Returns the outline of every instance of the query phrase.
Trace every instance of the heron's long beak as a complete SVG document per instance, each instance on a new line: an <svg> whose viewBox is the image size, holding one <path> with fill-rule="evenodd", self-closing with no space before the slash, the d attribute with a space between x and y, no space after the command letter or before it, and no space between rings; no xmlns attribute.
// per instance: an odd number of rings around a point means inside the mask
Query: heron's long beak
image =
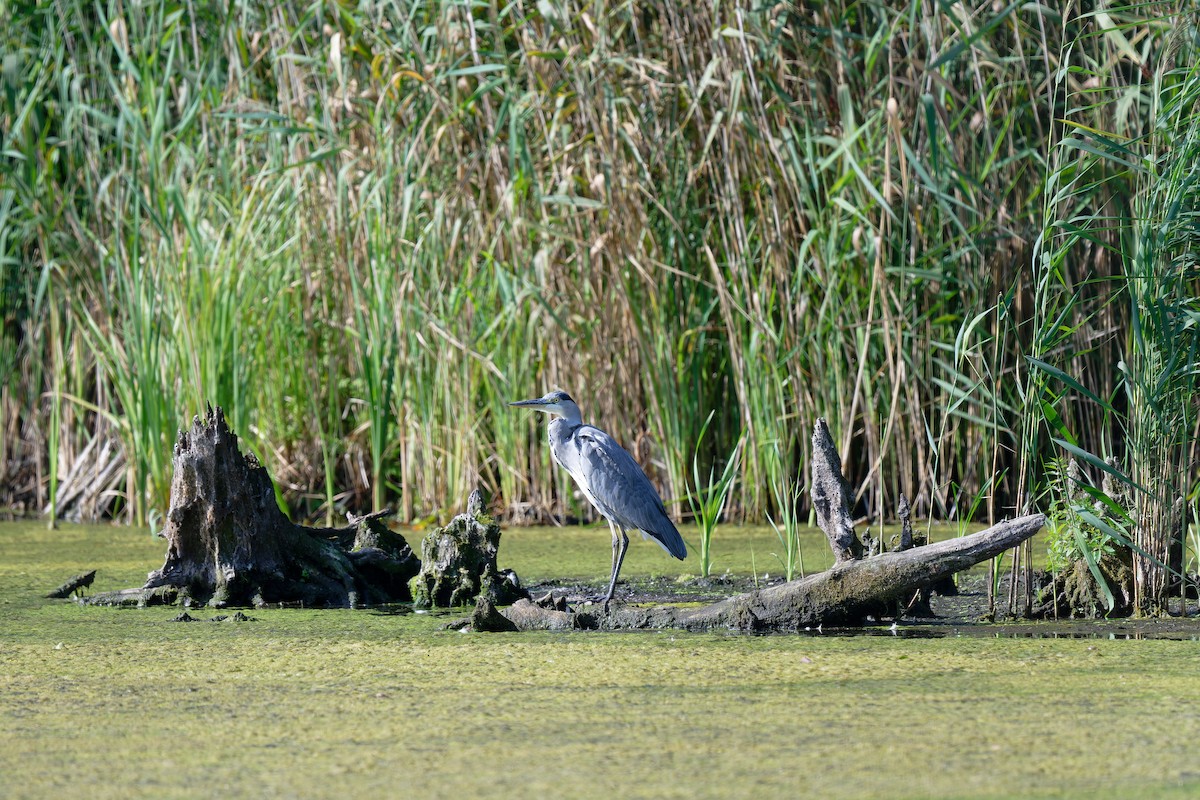
<svg viewBox="0 0 1200 800"><path fill-rule="evenodd" d="M513 406L534 407L543 407L547 405L544 398L537 398L533 399L511 402L507 405Z"/></svg>

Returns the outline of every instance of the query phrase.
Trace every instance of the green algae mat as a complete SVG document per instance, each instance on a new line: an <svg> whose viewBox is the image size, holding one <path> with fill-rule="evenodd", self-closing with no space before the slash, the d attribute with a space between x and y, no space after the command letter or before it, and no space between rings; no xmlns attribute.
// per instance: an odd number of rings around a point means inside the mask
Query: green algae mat
<svg viewBox="0 0 1200 800"><path fill-rule="evenodd" d="M1200 772L1194 746L1200 733L1200 641L959 637L823 636L752 637L684 634L466 634L441 630L444 616L375 611L253 610L250 622L210 621L215 612L193 611L199 622L171 622L178 610L88 608L40 597L83 568L99 569L94 591L137 585L161 560L164 544L141 531L110 527L69 527L51 533L28 525L0 524L0 797L178 797L492 797L496 796L693 798L718 797L930 798L1003 797L1200 797ZM604 578L607 530L597 551L591 537L507 534L500 561L544 580L538 560L567 565L563 577ZM632 575L666 572L658 548L633 546L626 567ZM549 542L561 550L552 560L537 554Z"/></svg>

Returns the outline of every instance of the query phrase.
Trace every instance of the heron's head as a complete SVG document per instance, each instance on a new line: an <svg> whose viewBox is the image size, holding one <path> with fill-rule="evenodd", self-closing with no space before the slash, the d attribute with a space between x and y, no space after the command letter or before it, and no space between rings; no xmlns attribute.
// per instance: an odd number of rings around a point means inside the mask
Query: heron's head
<svg viewBox="0 0 1200 800"><path fill-rule="evenodd" d="M508 405L513 406L530 408L550 414L554 416L562 417L570 422L581 423L581 416L578 406L566 392L560 391L553 391L542 397L528 400L512 402Z"/></svg>

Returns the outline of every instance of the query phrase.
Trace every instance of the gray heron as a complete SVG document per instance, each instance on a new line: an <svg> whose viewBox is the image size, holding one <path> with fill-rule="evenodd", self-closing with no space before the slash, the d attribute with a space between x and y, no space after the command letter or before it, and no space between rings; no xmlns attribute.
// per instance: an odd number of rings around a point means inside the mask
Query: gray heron
<svg viewBox="0 0 1200 800"><path fill-rule="evenodd" d="M667 513L661 498L638 463L607 432L583 423L579 407L564 391L553 391L540 398L513 402L508 405L537 409L554 417L548 426L549 443L554 460L570 474L587 499L607 520L612 537L612 562L610 583L603 601L606 609L612 597L629 541L627 529L641 530L643 538L652 538L669 554L682 561L687 555L686 545Z"/></svg>

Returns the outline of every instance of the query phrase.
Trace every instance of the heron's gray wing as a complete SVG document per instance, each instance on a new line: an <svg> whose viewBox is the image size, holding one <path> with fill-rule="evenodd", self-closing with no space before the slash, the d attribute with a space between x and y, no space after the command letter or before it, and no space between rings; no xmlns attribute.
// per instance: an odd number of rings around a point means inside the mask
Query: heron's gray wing
<svg viewBox="0 0 1200 800"><path fill-rule="evenodd" d="M686 558L686 546L668 515L660 497L644 472L631 455L604 431L589 425L584 425L574 429L570 447L564 448L573 464L563 464L584 485L593 502L602 513L627 528L637 528L654 538L669 553L679 559Z"/></svg>

